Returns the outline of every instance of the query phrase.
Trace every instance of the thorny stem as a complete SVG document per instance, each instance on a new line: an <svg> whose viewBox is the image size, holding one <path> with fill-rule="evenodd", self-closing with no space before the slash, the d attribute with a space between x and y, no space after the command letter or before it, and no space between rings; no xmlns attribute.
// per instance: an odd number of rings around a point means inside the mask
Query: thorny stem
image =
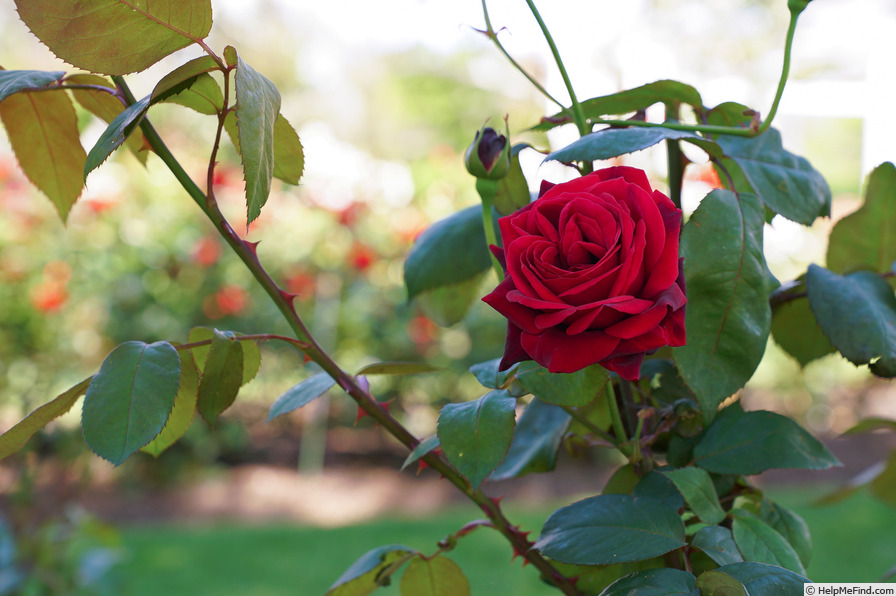
<svg viewBox="0 0 896 596"><path fill-rule="evenodd" d="M361 409L410 450L418 445L419 441L351 375L345 372L316 342L292 305L294 295L280 289L259 260L256 251L257 244L242 240L228 223L218 208L193 181L167 147L148 119L144 119L140 125L147 141L189 195L200 208L274 302L300 342L305 344L304 351L307 357L321 367L358 405ZM438 453L430 452L420 458L459 489L487 515L496 529L502 533L512 545L513 549L540 571L544 577L568 596L582 596L573 581L556 570L532 545L521 531L507 519L497 502L478 489L473 489L468 481ZM114 78L130 105L136 100L121 76Z"/></svg>

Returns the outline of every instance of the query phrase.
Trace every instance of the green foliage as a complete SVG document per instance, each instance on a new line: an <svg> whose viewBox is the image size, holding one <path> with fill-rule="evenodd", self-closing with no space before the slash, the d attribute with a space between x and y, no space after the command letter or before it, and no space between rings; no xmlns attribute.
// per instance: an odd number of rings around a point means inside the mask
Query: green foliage
<svg viewBox="0 0 896 596"><path fill-rule="evenodd" d="M80 195L82 190L81 172L85 165L86 154L80 142L76 114L70 98L63 92L33 92L23 91L6 97L0 104L0 117L19 164L30 181L53 202L61 218L65 220L72 206Z"/></svg>
<svg viewBox="0 0 896 596"><path fill-rule="evenodd" d="M682 377L698 397L704 419L710 421L720 403L744 385L754 372L765 350L771 322L767 269L762 248L762 228L764 221L759 203L752 194L737 194L723 190L716 190L707 195L684 228L681 239L688 299L686 318L688 344L674 350L676 362Z"/></svg>
<svg viewBox="0 0 896 596"><path fill-rule="evenodd" d="M723 409L716 418L694 448L694 460L701 467L711 472L722 474L737 474L750 475L774 468L825 469L840 464L824 445L803 429L791 418L768 411L753 411L745 412L736 404Z"/></svg>
<svg viewBox="0 0 896 596"><path fill-rule="evenodd" d="M381 585L382 577L387 581L392 567L405 561L414 551L400 545L391 545L378 548L367 552L348 568L343 575L338 578L327 592L325 596L364 596L372 592Z"/></svg>
<svg viewBox="0 0 896 596"><path fill-rule="evenodd" d="M896 166L889 161L877 167L868 177L863 205L856 211L838 221L831 232L826 259L828 269L841 274L863 269L881 273L891 271L896 260L896 239L891 232L896 226Z"/></svg>
<svg viewBox="0 0 896 596"><path fill-rule="evenodd" d="M469 481L473 488L477 488L481 483L502 461L510 448L515 424L515 402L505 390L493 390L476 401L459 404L447 404L440 412L438 424L438 437L443 451L448 459Z"/></svg>
<svg viewBox="0 0 896 596"><path fill-rule="evenodd" d="M120 345L108 355L86 391L82 414L82 425L85 441L94 452L116 465L121 463L134 452L154 439L162 430L174 405L180 378L180 362L176 349L168 342L157 342L149 345L135 340Z"/></svg>
<svg viewBox="0 0 896 596"><path fill-rule="evenodd" d="M546 521L535 547L552 559L566 563L586 565L603 565L645 560L679 548L685 544L685 527L677 512L662 502L651 498L636 498L626 495L601 495L583 500L555 511Z"/></svg>
<svg viewBox="0 0 896 596"><path fill-rule="evenodd" d="M320 372L315 374L292 387L288 391L278 398L271 408L267 420L267 422L279 416L293 411L307 404L321 396L336 383L327 373Z"/></svg>
<svg viewBox="0 0 896 596"><path fill-rule="evenodd" d="M716 139L727 157L739 168L750 187L766 207L788 219L808 226L818 217L830 215L831 191L822 175L804 158L794 155L783 148L780 133L773 128L757 137L749 138L723 135ZM742 193L750 189L738 187Z"/></svg>
<svg viewBox="0 0 896 596"><path fill-rule="evenodd" d="M207 36L212 26L211 0L166 0L138 5L120 0L89 0L81 2L69 2L17 0L18 13L29 29L61 59L79 68L100 74L121 75L143 70L162 58Z"/></svg>
<svg viewBox="0 0 896 596"><path fill-rule="evenodd" d="M213 24L210 0L137 4L114 0L63 2L16 2L25 25L55 54L88 74L0 70L0 116L24 174L49 198L64 221L82 191L83 178L125 143L144 162L150 146L244 264L228 295L215 294L217 309L237 315L243 308L242 280L255 279L295 337L193 328L186 343L127 341L110 352L95 375L37 409L0 438L0 456L10 455L85 394L81 425L88 447L116 465L138 450L157 456L188 432L197 411L212 426L261 367L260 340L285 341L324 370L293 386L271 406L268 421L308 404L338 384L357 404L411 451L402 468L422 459L479 506L488 520L471 522L439 542L432 556L397 544L371 550L352 565L326 593L333 596L363 596L388 583L407 564L399 585L403 596L470 594L470 584L457 565L442 554L480 526L495 529L549 582L566 594L752 594L794 590L804 581L812 547L802 518L764 497L745 477L774 468L824 469L839 463L822 444L786 415L720 405L743 388L762 359L769 333L803 365L834 350L879 376L896 377L896 298L888 281L896 258L889 233L896 169L886 163L870 174L864 207L835 226L829 247L829 270L812 264L804 277L779 289L766 264L762 235L767 213L808 225L831 212L831 192L825 179L806 159L785 150L779 132L770 127L788 72L793 28L805 2L793 10L781 83L766 121L749 107L729 102L707 110L697 89L669 79L578 103L561 58L554 56L572 102L534 128L539 131L573 122L581 138L546 154L586 174L592 163L665 144L669 158L670 203L663 216L676 224L637 228L618 246L574 216L557 215L563 226L579 226L563 238L598 261L609 254L618 283L600 276L601 304L564 303L559 307L607 323L607 333L633 333L668 315L662 302L642 313L627 290L658 283L625 259L654 250L646 234L676 240L685 168L680 142L703 149L728 188L709 192L680 233L681 273L687 293L686 345L655 354L656 338L642 335L651 347L612 355L610 367L644 357L640 379L630 383L598 365L558 375L520 357L513 338L551 325L552 314L509 325L506 357L476 364L470 370L490 392L473 402L430 390L442 403L436 435L420 442L373 394L367 374L400 398L402 377L423 372L453 373L403 357L354 355L369 364L348 375L309 333L302 292L315 296L314 315L342 297L303 287L301 274L318 283L339 259L281 257L292 267L280 281L265 266L268 257L234 230L218 203L229 174L219 142L226 131L242 164L248 224L256 222L277 178L296 185L305 169L302 142L282 113L280 90L228 45L219 57L204 41ZM432 321L451 326L465 317L490 266L501 280L502 264L487 246L503 244L495 215L511 213L531 200L518 155L526 143L511 144L508 125L502 138L486 127L471 150L470 170L491 180L474 183L482 201L440 221L418 237L403 264L406 294ZM549 516L536 543L505 517L498 502L479 489L483 482L554 469L561 444L574 454L596 447L613 449L626 459L600 494L561 508ZM161 102L179 104L218 121L202 190L170 152L146 117ZM359 257L344 296L367 292L343 309L350 339L359 339L359 319L370 317L391 269L386 264L370 275L368 259ZM479 103L454 101L455 80L428 74L403 78L429 98L419 117L452 125ZM135 100L121 75L142 70L194 42L205 52L163 76L144 99ZM896 455L864 478L874 495L891 500L896 484ZM87 155L79 134L90 114L109 124ZM183 264L157 255L144 262L151 274L176 280ZM534 300L557 309L555 288L535 287L531 297L507 292L507 302ZM418 316L413 342L437 348L437 337ZM539 265L569 272L592 263L571 265L559 258L537 259ZM349 211L338 216L348 242L359 244ZM660 102L667 109L664 123L646 121L646 109ZM528 248L546 256L560 251L547 239ZM662 273L675 278L677 255L669 250ZM483 5L487 36L503 50ZM517 424L518 398L533 395ZM553 46L549 32L532 3L528 5ZM616 218L609 202L596 218ZM572 330L565 321L552 330L561 337ZM196 261L213 263L215 245ZM444 365L447 358L435 353L425 361ZM498 371L501 361L520 362L507 371ZM466 351L483 350L478 335ZM469 138L456 124L447 134ZM570 296L581 288L564 286L559 293ZM371 283L352 285L369 274ZM631 120L605 119L630 114Z"/></svg>
<svg viewBox="0 0 896 596"><path fill-rule="evenodd" d="M431 559L416 557L411 560L401 579L401 590L402 596L469 596L471 592L469 582L458 565L448 558L441 556L437 556Z"/></svg>

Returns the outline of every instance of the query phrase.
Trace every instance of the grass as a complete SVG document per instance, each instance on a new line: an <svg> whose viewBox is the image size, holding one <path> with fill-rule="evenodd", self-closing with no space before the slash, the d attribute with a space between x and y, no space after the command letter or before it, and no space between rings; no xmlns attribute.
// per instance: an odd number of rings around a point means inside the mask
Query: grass
<svg viewBox="0 0 896 596"><path fill-rule="evenodd" d="M124 544L130 556L123 570L124 582L122 593L132 596L154 596L161 594L200 596L269 596L322 595L355 559L371 548L396 543L433 553L437 541L473 518L472 509L453 509L423 520L387 519L354 526L331 529L279 525L257 527L218 525L206 527L174 526L131 527L122 530ZM862 493L833 506L813 507L810 500L818 494L791 490L775 493L776 500L800 513L811 527L815 547L808 575L819 582L876 582L896 564L896 511ZM462 568L470 580L473 596L502 593L517 596L555 596L557 592L542 584L531 566L520 571L520 561L511 562L508 548L498 533L483 528L463 539L450 556ZM538 528L551 509L517 512L510 516L527 528ZM399 592L395 585L375 593L381 596L397 596Z"/></svg>

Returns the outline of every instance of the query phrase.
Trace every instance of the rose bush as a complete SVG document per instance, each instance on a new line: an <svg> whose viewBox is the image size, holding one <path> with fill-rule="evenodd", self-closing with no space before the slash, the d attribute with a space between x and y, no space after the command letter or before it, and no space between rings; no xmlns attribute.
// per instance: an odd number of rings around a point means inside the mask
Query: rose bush
<svg viewBox="0 0 896 596"><path fill-rule="evenodd" d="M561 184L544 183L539 199L498 221L504 248L491 247L506 269L506 278L483 300L507 318L508 328L502 370L519 361L532 359L553 372L573 372L597 363L631 381L638 378L643 356L663 346L680 346L685 344L684 314L686 301L682 263L678 255L682 213L667 196L652 189L644 171L629 167L609 167Z"/></svg>

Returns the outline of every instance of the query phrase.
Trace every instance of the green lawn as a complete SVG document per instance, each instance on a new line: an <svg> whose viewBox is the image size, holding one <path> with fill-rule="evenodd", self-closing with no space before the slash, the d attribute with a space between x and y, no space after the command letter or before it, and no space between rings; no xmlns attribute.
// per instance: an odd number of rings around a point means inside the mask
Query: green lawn
<svg viewBox="0 0 896 596"><path fill-rule="evenodd" d="M200 596L271 596L322 595L337 577L361 554L377 546L398 543L432 553L438 540L474 517L473 509L453 509L426 520L388 519L345 528L325 529L281 525L258 527L219 525L210 527L162 526L123 528L122 535L129 557L123 572L125 581L122 592L131 596L155 596L162 594ZM896 511L863 494L833 506L815 507L809 503L813 495L778 491L777 500L801 513L811 528L816 549L808 573L813 580L825 582L879 582L882 575L896 563ZM497 532L480 529L463 540L449 556L460 565L471 581L473 595L510 594L517 596L552 596L558 593L539 582L531 566L520 572L520 560L511 563L507 546ZM527 528L538 528L550 510L513 513L510 517ZM378 591L383 596L399 594L396 586Z"/></svg>

